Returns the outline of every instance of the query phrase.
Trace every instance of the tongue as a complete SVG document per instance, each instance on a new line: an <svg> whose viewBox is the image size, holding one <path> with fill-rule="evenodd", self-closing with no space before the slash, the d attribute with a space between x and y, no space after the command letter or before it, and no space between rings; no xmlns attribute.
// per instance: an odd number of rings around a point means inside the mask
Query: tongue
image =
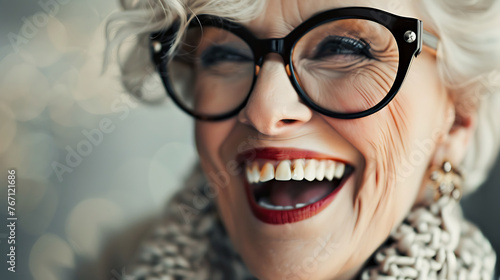
<svg viewBox="0 0 500 280"><path fill-rule="evenodd" d="M273 205L290 206L294 206L299 203L309 204L319 200L333 190L332 182L325 181L321 182L316 181L314 182L296 182L292 181L282 182L273 181L270 191L270 195L269 197L270 201Z"/></svg>

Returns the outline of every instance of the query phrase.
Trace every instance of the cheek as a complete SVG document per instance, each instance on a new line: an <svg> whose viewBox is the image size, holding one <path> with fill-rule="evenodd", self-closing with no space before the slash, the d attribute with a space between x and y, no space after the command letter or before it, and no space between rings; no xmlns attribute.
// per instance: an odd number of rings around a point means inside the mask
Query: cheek
<svg viewBox="0 0 500 280"><path fill-rule="evenodd" d="M215 164L220 158L219 154L220 148L227 137L230 131L232 125L227 122L207 122L197 121L195 125L195 137L196 145L202 164L210 162L210 164Z"/></svg>
<svg viewBox="0 0 500 280"><path fill-rule="evenodd" d="M415 151L422 148L420 143L424 142L429 143L424 156L426 160L430 158L432 151L439 139L438 134L443 133L448 122L449 102L446 91L440 82L433 58L429 55L422 54L413 64L405 81L399 92L389 105L377 113L361 119L354 120L345 125L335 127L344 134L349 141L353 143L365 157L367 161L377 162L392 171L400 167L403 161L408 160ZM412 164L418 166L425 165L429 162L423 159L416 162L412 159Z"/></svg>
<svg viewBox="0 0 500 280"><path fill-rule="evenodd" d="M364 242L363 232L378 232L382 241L384 235L388 234L392 227L400 222L416 201L417 195L422 186L423 178L438 141L438 136L444 129L447 106L447 93L439 82L435 66L431 59L423 55L420 60L415 61L404 85L391 103L385 108L375 114L365 118L344 122L336 120L328 120L334 128L348 140L365 157L366 167L363 173L361 183L356 190L355 201L359 229L357 232L360 242Z"/></svg>
<svg viewBox="0 0 500 280"><path fill-rule="evenodd" d="M228 173L226 169L227 163L223 161L221 154L221 149L229 134L231 125L227 122L204 122L198 121L195 125L195 133L196 145L201 165L204 172L211 185L217 189L217 193L224 194L227 189L226 186L230 183ZM220 199L221 195L218 195L217 199Z"/></svg>
<svg viewBox="0 0 500 280"><path fill-rule="evenodd" d="M207 122L197 121L195 125L195 139L201 165L206 176L209 181L217 190L217 200L221 200L230 201L228 197L228 190L227 186L231 184L231 176L234 170L234 166L231 166L231 162L224 161L223 148L228 141L231 132L234 126L234 120L227 120L229 121L213 122Z"/></svg>

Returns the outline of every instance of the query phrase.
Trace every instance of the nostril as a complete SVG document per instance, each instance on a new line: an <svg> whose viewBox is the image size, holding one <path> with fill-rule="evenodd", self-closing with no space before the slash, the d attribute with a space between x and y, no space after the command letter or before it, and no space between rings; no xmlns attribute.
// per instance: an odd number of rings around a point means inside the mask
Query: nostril
<svg viewBox="0 0 500 280"><path fill-rule="evenodd" d="M290 119L282 119L284 120L280 120L285 124L291 124L297 121L298 120Z"/></svg>

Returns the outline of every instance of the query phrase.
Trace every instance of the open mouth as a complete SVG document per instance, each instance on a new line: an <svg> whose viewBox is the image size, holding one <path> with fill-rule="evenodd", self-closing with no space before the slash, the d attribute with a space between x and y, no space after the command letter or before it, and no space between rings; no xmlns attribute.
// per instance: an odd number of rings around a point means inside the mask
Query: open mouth
<svg viewBox="0 0 500 280"><path fill-rule="evenodd" d="M247 195L252 211L257 218L266 223L277 224L291 223L306 219L322 211L333 199L335 195L353 171L353 167L339 160L323 158L311 158L312 154L297 153L296 150L285 153L281 148L279 154L269 148L253 151L255 160L245 160L243 164L245 169L244 181Z"/></svg>

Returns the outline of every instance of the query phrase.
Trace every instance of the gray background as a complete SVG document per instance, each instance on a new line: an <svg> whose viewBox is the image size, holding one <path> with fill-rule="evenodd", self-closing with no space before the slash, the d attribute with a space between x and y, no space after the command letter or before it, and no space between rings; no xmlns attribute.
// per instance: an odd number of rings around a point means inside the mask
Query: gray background
<svg viewBox="0 0 500 280"><path fill-rule="evenodd" d="M101 76L101 63L104 44L103 25L107 16L117 8L115 1L69 0L51 8L54 13L50 16L37 1L3 1L0 5L0 136L0 170L2 178L6 178L8 169L14 167L18 175L16 201L17 225L16 229L17 261L15 274L7 273L5 262L0 266L0 279L72 279L73 271L83 262L90 262L98 257L107 238L158 213L169 195L177 189L190 166L196 158L192 132L192 121L168 102L150 106L125 101L127 96L118 80L119 74L115 66ZM477 192L463 200L465 214L481 228L498 252L500 248L499 197L500 167L498 163L487 183ZM102 121L111 123L114 129L103 136L71 171L62 175L62 182L54 173L52 165L56 162L66 164L67 149L74 150L87 139L82 131L94 131ZM23 34L23 28L38 20L38 25L16 48L10 43L9 34ZM0 191L0 219L6 223L6 184L2 183ZM0 226L0 254L5 261L7 249L5 226ZM121 108L118 112L112 108L117 105ZM152 91L158 89L151 83Z"/></svg>

